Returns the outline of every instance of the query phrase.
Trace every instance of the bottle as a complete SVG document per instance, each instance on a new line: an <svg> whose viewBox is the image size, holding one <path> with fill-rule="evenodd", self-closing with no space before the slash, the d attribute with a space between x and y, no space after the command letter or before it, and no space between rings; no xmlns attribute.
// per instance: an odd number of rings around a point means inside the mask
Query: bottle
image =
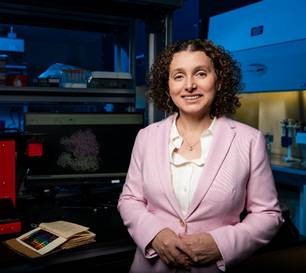
<svg viewBox="0 0 306 273"><path fill-rule="evenodd" d="M13 26L11 26L10 29L10 31L7 35L8 38L11 39L16 39L17 35L16 34L13 30Z"/></svg>

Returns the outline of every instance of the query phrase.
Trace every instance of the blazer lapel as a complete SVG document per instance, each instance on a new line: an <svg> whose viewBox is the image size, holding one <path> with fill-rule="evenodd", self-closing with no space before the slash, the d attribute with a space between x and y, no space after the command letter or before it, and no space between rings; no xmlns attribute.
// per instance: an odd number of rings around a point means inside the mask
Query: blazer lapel
<svg viewBox="0 0 306 273"><path fill-rule="evenodd" d="M197 188L194 195L192 203L187 214L188 218L198 206L206 194L214 180L229 150L236 133L233 129L233 126L230 120L224 117L222 117L217 119L215 126L214 134L209 153L207 157L206 163L201 174Z"/></svg>
<svg viewBox="0 0 306 273"><path fill-rule="evenodd" d="M166 119L164 123L159 123L158 125L160 130L158 132L156 142L155 156L157 164L157 170L159 177L159 181L171 206L180 217L183 217L181 212L180 207L175 195L172 184L171 173L171 168L169 160L169 144L170 132L173 121L176 115L172 115Z"/></svg>

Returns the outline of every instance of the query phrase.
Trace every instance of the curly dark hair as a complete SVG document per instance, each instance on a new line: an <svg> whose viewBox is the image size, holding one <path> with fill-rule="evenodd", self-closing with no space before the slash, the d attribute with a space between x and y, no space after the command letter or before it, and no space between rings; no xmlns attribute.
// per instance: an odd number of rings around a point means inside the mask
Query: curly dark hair
<svg viewBox="0 0 306 273"><path fill-rule="evenodd" d="M169 67L175 53L183 51L202 51L211 59L217 76L217 83L218 89L211 109L210 116L213 117L218 117L225 115L234 114L240 105L238 94L241 89L241 70L239 65L223 47L215 45L214 43L208 40L194 39L179 41L166 47L164 51L157 57L148 75L148 80L149 90L147 94L148 98L161 110L170 113L178 112L178 109L171 99L169 92L168 82L169 78Z"/></svg>

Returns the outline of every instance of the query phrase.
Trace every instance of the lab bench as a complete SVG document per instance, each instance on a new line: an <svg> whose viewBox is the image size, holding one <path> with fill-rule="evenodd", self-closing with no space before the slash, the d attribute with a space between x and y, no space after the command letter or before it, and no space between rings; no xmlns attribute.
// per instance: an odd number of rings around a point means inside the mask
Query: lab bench
<svg viewBox="0 0 306 273"><path fill-rule="evenodd" d="M286 189L286 186L288 191L291 189L295 194L295 200L297 204L297 208L295 214L295 223L301 234L306 235L306 166L300 163L296 162L284 162L280 156L272 156L271 161L273 174L278 188Z"/></svg>
<svg viewBox="0 0 306 273"><path fill-rule="evenodd" d="M81 271L94 272L128 272L129 267L134 254L135 248L134 244L129 240L115 240L111 242L107 242L99 241L91 244L68 250L65 250L43 257L32 259L20 256L8 248L4 244L0 244L0 271L3 273L8 273L12 272L16 273L35 272L47 273L48 272L54 272L57 270L63 271L63 270L79 272Z"/></svg>

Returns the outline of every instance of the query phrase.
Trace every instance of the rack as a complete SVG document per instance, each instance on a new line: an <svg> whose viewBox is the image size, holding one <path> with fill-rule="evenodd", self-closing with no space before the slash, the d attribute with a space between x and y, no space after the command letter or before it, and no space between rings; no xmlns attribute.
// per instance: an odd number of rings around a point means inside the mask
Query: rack
<svg viewBox="0 0 306 273"><path fill-rule="evenodd" d="M0 14L2 23L11 24L31 25L36 26L103 32L116 31L130 26L131 31L130 40L130 72L134 80L133 88L123 89L94 89L86 88L82 89L70 88L44 87L16 87L6 86L0 87L0 103L83 103L101 102L116 103L134 103L136 94L135 73L135 54L133 28L135 19L143 20L147 26L148 33L153 34L154 38L149 45L149 52L157 52L156 48L150 48L156 45L160 48L167 43L171 35L170 18L174 10L182 6L184 0L173 0L167 1L157 0L153 1L147 0L138 0L130 1L124 0L100 1L90 0L86 2L78 0L72 2L67 0L37 1L5 0L0 2Z"/></svg>
<svg viewBox="0 0 306 273"><path fill-rule="evenodd" d="M99 102L118 103L135 103L135 90L131 89L112 89L86 88L82 89L72 88L43 87L12 87L8 86L6 87L0 87L0 103L66 103L95 103Z"/></svg>

